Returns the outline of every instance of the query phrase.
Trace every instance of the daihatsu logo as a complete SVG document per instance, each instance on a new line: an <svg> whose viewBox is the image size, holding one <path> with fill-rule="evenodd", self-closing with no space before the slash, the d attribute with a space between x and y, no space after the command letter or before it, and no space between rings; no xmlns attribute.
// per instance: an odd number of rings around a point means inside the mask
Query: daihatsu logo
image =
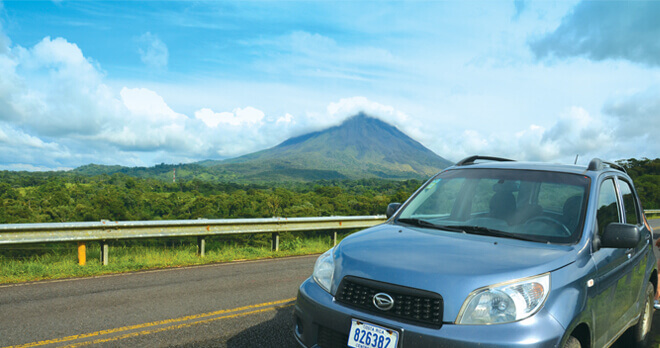
<svg viewBox="0 0 660 348"><path fill-rule="evenodd" d="M389 295L385 293L379 293L375 295L374 294L373 301L374 306L380 310L386 311L391 309L394 305L394 301L392 297Z"/></svg>

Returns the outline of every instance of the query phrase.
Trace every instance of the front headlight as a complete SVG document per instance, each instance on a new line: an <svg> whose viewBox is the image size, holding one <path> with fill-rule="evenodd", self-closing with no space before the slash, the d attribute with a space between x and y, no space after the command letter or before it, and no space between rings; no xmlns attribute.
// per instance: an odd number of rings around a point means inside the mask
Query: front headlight
<svg viewBox="0 0 660 348"><path fill-rule="evenodd" d="M482 288L471 293L464 303L458 317L457 324L474 324L481 325L505 323L517 321L530 317L540 309L545 301L550 290L550 273L542 275Z"/></svg>
<svg viewBox="0 0 660 348"><path fill-rule="evenodd" d="M334 248L331 248L319 257L316 262L314 267L313 276L314 281L322 288L328 292L330 292L332 282L334 273L334 262L332 254Z"/></svg>

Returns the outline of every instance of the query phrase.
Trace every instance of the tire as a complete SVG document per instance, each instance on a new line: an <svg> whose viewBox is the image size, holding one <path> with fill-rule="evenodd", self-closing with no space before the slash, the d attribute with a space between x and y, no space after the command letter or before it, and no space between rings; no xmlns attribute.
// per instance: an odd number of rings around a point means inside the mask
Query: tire
<svg viewBox="0 0 660 348"><path fill-rule="evenodd" d="M563 346L563 348L581 348L581 344L579 340L573 336L570 336Z"/></svg>
<svg viewBox="0 0 660 348"><path fill-rule="evenodd" d="M646 287L645 299L639 321L636 325L631 328L632 334L632 346L636 348L644 348L649 346L651 335L649 334L651 330L654 311L653 305L655 292L653 285L649 282Z"/></svg>

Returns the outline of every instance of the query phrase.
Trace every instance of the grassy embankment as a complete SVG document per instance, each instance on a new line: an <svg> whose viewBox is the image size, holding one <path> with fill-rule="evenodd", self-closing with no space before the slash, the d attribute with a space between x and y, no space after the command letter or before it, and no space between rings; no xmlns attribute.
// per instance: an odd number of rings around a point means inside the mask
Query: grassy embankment
<svg viewBox="0 0 660 348"><path fill-rule="evenodd" d="M100 262L100 245L96 243L87 243L87 264L83 266L78 265L77 252L77 244L73 243L51 244L27 247L0 247L0 284L15 283L38 280L96 276L106 274L127 272L159 268L176 267L242 260L248 260L322 253L332 246L331 237L325 236L300 238L296 236L289 236L280 240L280 252L271 251L270 244L265 238L238 243L233 241L207 239L205 257L197 256L196 239L190 238L173 241L127 242L119 242L110 246L108 266L103 266ZM341 234L337 238L345 236Z"/></svg>

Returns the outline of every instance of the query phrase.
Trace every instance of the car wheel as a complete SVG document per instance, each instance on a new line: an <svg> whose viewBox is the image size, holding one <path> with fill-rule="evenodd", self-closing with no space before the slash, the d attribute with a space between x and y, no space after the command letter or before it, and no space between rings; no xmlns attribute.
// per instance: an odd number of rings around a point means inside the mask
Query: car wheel
<svg viewBox="0 0 660 348"><path fill-rule="evenodd" d="M648 282L646 289L645 300L640 318L637 324L632 329L633 346L640 348L649 346L650 336L649 334L651 330L654 309L653 305L654 297L654 288L652 284Z"/></svg>
<svg viewBox="0 0 660 348"><path fill-rule="evenodd" d="M581 348L581 344L579 340L575 337L574 336L570 336L563 346L563 348Z"/></svg>

